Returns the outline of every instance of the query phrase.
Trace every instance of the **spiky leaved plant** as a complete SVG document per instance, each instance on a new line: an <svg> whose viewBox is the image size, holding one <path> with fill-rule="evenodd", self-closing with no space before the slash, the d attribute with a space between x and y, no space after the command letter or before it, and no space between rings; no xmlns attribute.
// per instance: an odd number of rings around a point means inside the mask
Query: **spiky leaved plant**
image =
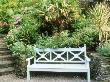
<svg viewBox="0 0 110 82"><path fill-rule="evenodd" d="M90 10L90 15L92 19L93 24L95 27L99 32L99 41L102 42L106 42L107 40L107 35L110 30L110 29L107 24L108 24L108 22L110 15L110 9L106 3L104 2L102 3L97 3L94 8Z"/></svg>

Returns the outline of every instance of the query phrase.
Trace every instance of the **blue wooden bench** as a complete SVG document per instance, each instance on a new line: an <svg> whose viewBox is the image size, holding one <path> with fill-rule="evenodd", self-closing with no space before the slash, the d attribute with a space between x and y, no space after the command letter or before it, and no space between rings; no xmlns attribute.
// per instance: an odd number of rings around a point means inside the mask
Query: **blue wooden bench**
<svg viewBox="0 0 110 82"><path fill-rule="evenodd" d="M27 80L30 80L30 71L41 71L56 72L86 72L87 74L87 82L90 82L90 69L89 65L90 59L87 57L86 52L86 45L83 46L85 47L73 48L59 48L55 49L49 48L44 49L34 48L35 54L35 56L25 59L28 61L27 70ZM34 63L32 64L30 64L30 60L33 59L34 59Z"/></svg>

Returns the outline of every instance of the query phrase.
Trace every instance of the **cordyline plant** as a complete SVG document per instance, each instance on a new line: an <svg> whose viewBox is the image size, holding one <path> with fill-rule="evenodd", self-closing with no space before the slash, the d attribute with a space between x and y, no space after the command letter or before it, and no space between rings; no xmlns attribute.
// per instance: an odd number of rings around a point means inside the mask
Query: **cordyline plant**
<svg viewBox="0 0 110 82"><path fill-rule="evenodd" d="M54 26L56 30L57 29L58 32L60 32L64 30L65 26L66 26L72 22L73 22L73 20L78 18L80 15L80 9L78 8L78 4L76 0L39 0L35 3L37 4L37 8L35 9L37 9L36 16L40 16L38 17L41 18L44 23L44 27L46 23L49 27L49 23L53 28Z"/></svg>
<svg viewBox="0 0 110 82"><path fill-rule="evenodd" d="M106 42L107 40L108 35L107 37L109 30L110 32L110 28L108 26L108 22L110 15L110 9L106 3L104 2L102 3L97 3L94 8L90 10L90 15L92 19L92 21L96 28L99 32L99 39L100 43Z"/></svg>

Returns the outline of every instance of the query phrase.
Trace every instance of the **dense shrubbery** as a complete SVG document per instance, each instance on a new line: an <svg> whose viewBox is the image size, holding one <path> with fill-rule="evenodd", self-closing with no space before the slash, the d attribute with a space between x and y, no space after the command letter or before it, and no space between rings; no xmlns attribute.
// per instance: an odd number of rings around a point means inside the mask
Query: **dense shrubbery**
<svg viewBox="0 0 110 82"><path fill-rule="evenodd" d="M88 46L90 47L88 48L95 48L98 43L98 32L94 29L92 27L90 28L86 27L86 28L78 30L77 32L73 32L72 36L73 40L71 41L73 41L73 45L76 46L77 46L85 44Z"/></svg>
<svg viewBox="0 0 110 82"><path fill-rule="evenodd" d="M17 0L1 0L0 3L0 33L8 33L9 30L12 25L13 24L15 24L12 22L15 22L15 18L14 20L15 15L17 15L20 11L21 6L22 4Z"/></svg>
<svg viewBox="0 0 110 82"><path fill-rule="evenodd" d="M13 53L13 55L15 58L15 66L17 75L23 75L24 77L26 70L25 68L26 64L25 59L31 55L33 55L33 46L35 46L39 48L53 48L72 47L76 47L81 46L85 44L92 50L96 48L98 43L98 33L91 24L91 19L84 14L83 14L81 9L77 1L77 0L32 0L26 0L22 1L16 0L11 1L13 2L10 1L6 3L2 3L2 6L5 7L5 4L10 6L8 7L10 12L6 13L8 10L7 8L4 10L0 9L0 11L2 10L2 19L1 17L2 22L6 22L9 26L9 31L5 39L7 44L9 48ZM93 72L96 72L98 67L94 67L92 64L91 67ZM11 4L15 4L13 6L9 5ZM5 14L3 14L4 11ZM92 69L96 69L96 70L94 70ZM7 1L9 0L5 0Z"/></svg>

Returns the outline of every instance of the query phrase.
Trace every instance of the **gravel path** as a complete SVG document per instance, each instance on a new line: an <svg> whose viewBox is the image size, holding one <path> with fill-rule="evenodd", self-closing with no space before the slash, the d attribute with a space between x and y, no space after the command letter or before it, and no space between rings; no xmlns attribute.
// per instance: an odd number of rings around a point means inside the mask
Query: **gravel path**
<svg viewBox="0 0 110 82"><path fill-rule="evenodd" d="M0 82L87 82L87 81L83 79L78 79L80 78L76 77L69 75L70 76L66 75L55 75L51 74L53 75L49 74L51 75L46 74L42 75L43 74L39 75L33 76L32 77L30 81L27 81L25 77L24 79L17 78L15 74L8 74L10 75L6 75L0 76ZM99 82L97 81L90 81L93 82Z"/></svg>

